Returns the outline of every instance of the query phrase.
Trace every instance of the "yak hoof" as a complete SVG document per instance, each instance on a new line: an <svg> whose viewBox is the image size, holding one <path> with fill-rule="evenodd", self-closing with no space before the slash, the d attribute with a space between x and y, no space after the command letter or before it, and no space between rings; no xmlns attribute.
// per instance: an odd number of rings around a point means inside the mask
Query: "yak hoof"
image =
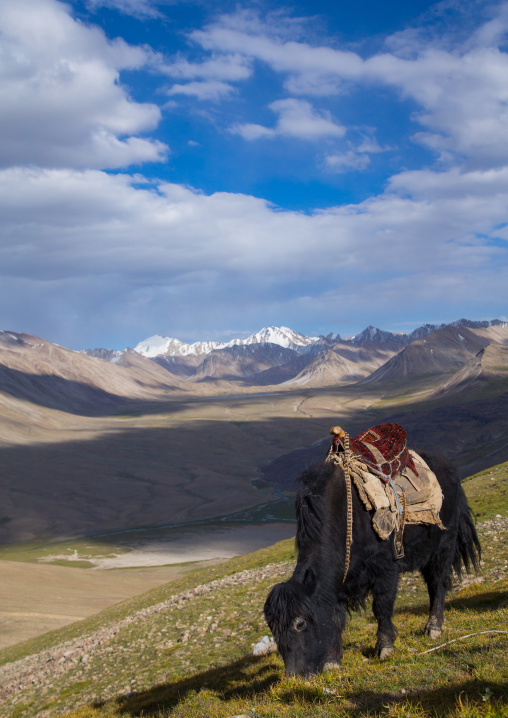
<svg viewBox="0 0 508 718"><path fill-rule="evenodd" d="M429 637L434 640L438 639L442 634L442 627L439 622L435 617L431 617L428 621L425 628L425 635Z"/></svg>
<svg viewBox="0 0 508 718"><path fill-rule="evenodd" d="M323 671L336 670L340 669L341 667L341 663L337 661L328 661L324 664Z"/></svg>
<svg viewBox="0 0 508 718"><path fill-rule="evenodd" d="M379 652L379 659L383 661L387 659L392 653L394 651L394 647L393 646L391 647L383 647Z"/></svg>

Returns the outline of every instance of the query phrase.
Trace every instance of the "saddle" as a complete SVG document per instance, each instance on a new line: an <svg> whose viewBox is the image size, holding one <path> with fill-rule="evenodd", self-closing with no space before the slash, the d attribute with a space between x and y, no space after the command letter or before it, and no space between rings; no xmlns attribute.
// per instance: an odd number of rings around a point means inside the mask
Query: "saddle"
<svg viewBox="0 0 508 718"><path fill-rule="evenodd" d="M405 523L437 524L441 529L445 529L439 517L443 496L437 478L423 459L415 452L407 448L406 430L401 426L394 423L376 425L352 439L341 427L335 426L329 431L334 437L326 459L337 463L348 472L366 509L372 512L372 526L381 539L385 540L394 534L394 554L397 559L404 556L402 544Z"/></svg>
<svg viewBox="0 0 508 718"><path fill-rule="evenodd" d="M354 438L350 438L350 451L366 465L385 482L388 482L396 476L407 466L418 476L417 470L412 457L407 447L407 435L405 430L401 425L394 423L383 423L368 429ZM344 449L343 439L346 433L339 427L332 427L329 433L335 435L332 444L332 450L337 452Z"/></svg>

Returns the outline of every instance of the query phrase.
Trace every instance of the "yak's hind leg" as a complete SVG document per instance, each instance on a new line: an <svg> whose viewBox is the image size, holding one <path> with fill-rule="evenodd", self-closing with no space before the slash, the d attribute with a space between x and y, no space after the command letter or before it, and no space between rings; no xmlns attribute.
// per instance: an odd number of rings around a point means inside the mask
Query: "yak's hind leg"
<svg viewBox="0 0 508 718"><path fill-rule="evenodd" d="M375 650L378 657L382 660L386 659L390 655L394 649L394 643L398 634L392 620L398 584L398 571L393 571L387 572L382 576L378 576L372 589L373 597L373 611L378 624L377 639Z"/></svg>
<svg viewBox="0 0 508 718"><path fill-rule="evenodd" d="M451 587L451 578L453 551L453 547L447 547L446 551L442 550L433 555L429 561L421 570L422 575L426 583L429 596L430 606L429 617L425 627L425 634L434 640L441 636L444 619L444 613L445 597L447 592Z"/></svg>
<svg viewBox="0 0 508 718"><path fill-rule="evenodd" d="M346 621L346 603L339 603L336 607L333 617L332 623L333 637L332 643L330 647L326 663L325 662L324 670L329 670L339 668L343 657L342 637L342 633L345 627Z"/></svg>

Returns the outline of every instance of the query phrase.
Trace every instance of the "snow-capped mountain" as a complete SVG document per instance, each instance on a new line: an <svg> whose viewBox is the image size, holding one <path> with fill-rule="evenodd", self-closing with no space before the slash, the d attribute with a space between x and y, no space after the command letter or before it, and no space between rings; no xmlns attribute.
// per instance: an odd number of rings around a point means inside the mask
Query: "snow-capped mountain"
<svg viewBox="0 0 508 718"><path fill-rule="evenodd" d="M137 344L134 350L139 353L148 358L154 358L161 355L182 356L196 352L189 351L191 345L186 344L175 338L163 337L159 335L153 335Z"/></svg>
<svg viewBox="0 0 508 718"><path fill-rule="evenodd" d="M283 347L298 350L303 347L308 346L319 340L319 337L308 337L300 333L283 326L279 327L270 326L250 336L245 340L239 340L238 343L243 344L268 343L277 344Z"/></svg>
<svg viewBox="0 0 508 718"><path fill-rule="evenodd" d="M138 343L134 349L145 357L152 358L160 356L184 356L208 354L215 350L236 346L266 343L276 344L283 347L298 350L308 346L318 341L319 337L308 337L286 327L278 327L270 326L263 329L245 339L234 339L226 343L213 341L203 342L198 342L191 344L187 344L177 339L155 335Z"/></svg>
<svg viewBox="0 0 508 718"><path fill-rule="evenodd" d="M331 333L327 336L306 336L287 327L266 327L244 339L236 338L227 342L203 341L187 344L178 339L156 335L139 342L127 362L126 353L103 349L87 350L83 353L122 365L131 365L134 356L154 362L171 374L172 381L190 383L217 381L242 381L250 386L286 383L297 380L319 384L328 381L325 376L334 376L337 381L346 382L362 379L373 382L397 376L406 377L453 370L470 359L471 352L494 341L504 343L506 323L500 320L476 321L461 319L447 325L424 325L407 334L382 330L371 325L354 336L341 338L340 334ZM482 338L482 344L478 346L471 340L471 347L464 345L466 332L472 332ZM443 348L436 337L449 337L452 345ZM456 348L451 335L459 342Z"/></svg>
<svg viewBox="0 0 508 718"><path fill-rule="evenodd" d="M116 363L120 362L125 352L118 350L112 350L104 348L97 348L95 349L84 349L81 353L91 357L103 359L111 363Z"/></svg>

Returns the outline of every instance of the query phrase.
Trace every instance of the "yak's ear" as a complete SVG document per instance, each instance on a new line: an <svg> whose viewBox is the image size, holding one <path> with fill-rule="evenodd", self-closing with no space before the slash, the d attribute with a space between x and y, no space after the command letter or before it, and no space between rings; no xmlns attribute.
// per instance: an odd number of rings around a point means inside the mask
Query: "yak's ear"
<svg viewBox="0 0 508 718"><path fill-rule="evenodd" d="M303 580L303 585L308 595L312 595L316 587L317 580L316 575L313 569L309 567L305 569Z"/></svg>

